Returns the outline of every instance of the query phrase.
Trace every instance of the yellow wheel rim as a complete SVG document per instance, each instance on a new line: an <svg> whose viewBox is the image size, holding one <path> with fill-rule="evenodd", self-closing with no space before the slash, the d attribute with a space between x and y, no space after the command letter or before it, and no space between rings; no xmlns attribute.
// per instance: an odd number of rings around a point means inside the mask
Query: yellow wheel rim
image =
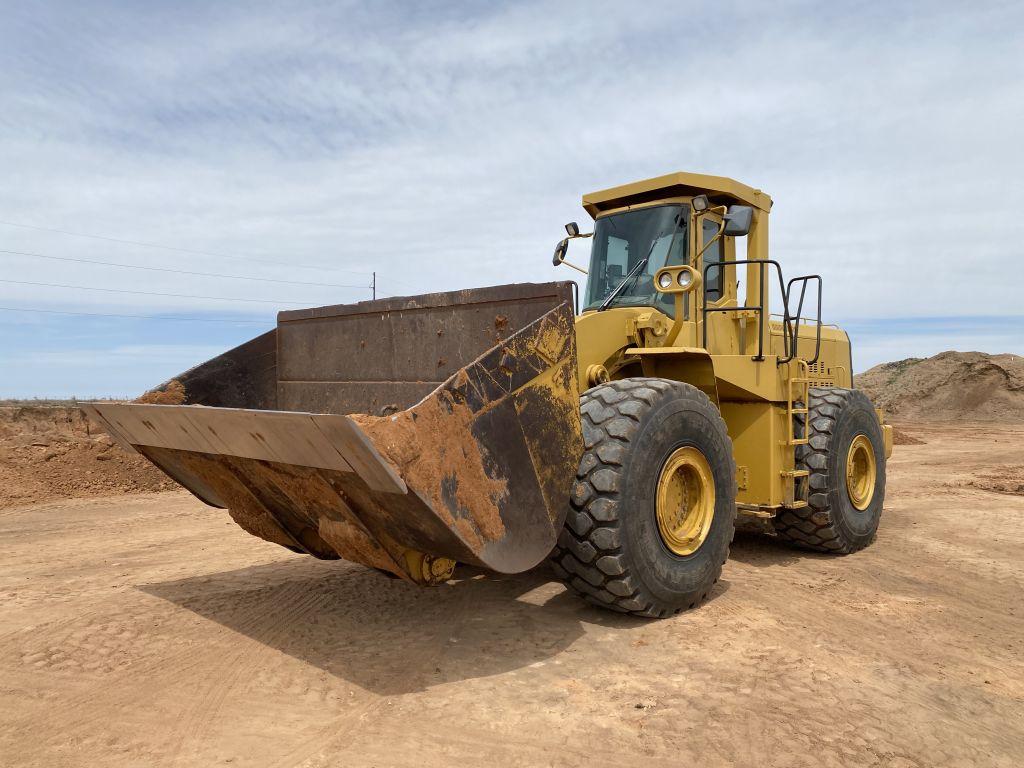
<svg viewBox="0 0 1024 768"><path fill-rule="evenodd" d="M666 546L676 555L685 556L696 552L706 539L713 519L715 504L714 481L710 467L704 455L696 448L687 446L678 449L671 454L662 467L657 486L656 515L660 535Z"/></svg>
<svg viewBox="0 0 1024 768"><path fill-rule="evenodd" d="M873 497L876 483L877 469L875 454L872 444L865 434L860 434L855 437L850 446L847 457L846 466L846 484L849 497L854 507L862 511L867 509Z"/></svg>

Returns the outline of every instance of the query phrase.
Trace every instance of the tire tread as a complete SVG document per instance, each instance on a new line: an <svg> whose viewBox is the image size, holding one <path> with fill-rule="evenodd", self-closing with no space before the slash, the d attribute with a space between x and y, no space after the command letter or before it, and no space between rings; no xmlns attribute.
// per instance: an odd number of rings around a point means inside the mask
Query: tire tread
<svg viewBox="0 0 1024 768"><path fill-rule="evenodd" d="M707 598L710 589L680 608L667 608L659 604L633 572L622 551L619 533L620 515L624 512L619 496L625 454L641 425L644 413L658 402L659 396L673 388L680 397L697 399L714 413L722 434L728 439L725 422L706 394L689 384L656 378L631 378L612 381L589 390L581 396L581 410L586 448L571 498L567 522L550 557L554 573L589 602L603 608L644 617L664 618L700 604ZM728 553L728 546L712 582L717 582ZM735 477L735 464L730 446L728 453Z"/></svg>
<svg viewBox="0 0 1024 768"><path fill-rule="evenodd" d="M828 468L833 434L840 412L856 401L863 400L869 408L873 407L865 394L857 389L831 388L811 388L808 415L795 415L797 434L803 434L809 424L809 444L797 447L796 468L808 470L809 475L806 481L809 490L807 507L780 510L773 522L777 537L800 548L833 554L850 554L867 546L871 540L858 542L844 535L842 528L836 523L830 506L828 480Z"/></svg>

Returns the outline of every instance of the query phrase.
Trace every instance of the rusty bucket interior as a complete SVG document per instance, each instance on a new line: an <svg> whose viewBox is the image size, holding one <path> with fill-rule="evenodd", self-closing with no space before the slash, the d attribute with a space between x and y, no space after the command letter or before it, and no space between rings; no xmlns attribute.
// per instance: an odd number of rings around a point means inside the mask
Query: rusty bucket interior
<svg viewBox="0 0 1024 768"><path fill-rule="evenodd" d="M569 491L582 449L571 282L512 285L281 312L275 329L174 378L133 404L90 403L86 412L127 449L138 451L207 504L225 509L243 529L266 540L324 559L345 558L424 584L446 579L456 561L510 574L532 568L548 554L563 523Z"/></svg>

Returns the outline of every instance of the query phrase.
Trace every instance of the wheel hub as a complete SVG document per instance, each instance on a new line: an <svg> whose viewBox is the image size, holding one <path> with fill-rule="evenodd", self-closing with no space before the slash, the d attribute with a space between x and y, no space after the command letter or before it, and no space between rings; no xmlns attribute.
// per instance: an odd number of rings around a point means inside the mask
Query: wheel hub
<svg viewBox="0 0 1024 768"><path fill-rule="evenodd" d="M686 446L675 450L666 461L660 474L657 487L656 516L660 535L667 548L678 556L686 556L696 552L706 539L714 516L715 500L714 480L707 460L701 451L691 446Z"/></svg>
<svg viewBox="0 0 1024 768"><path fill-rule="evenodd" d="M846 466L846 485L849 497L854 507L861 511L865 511L870 504L875 491L877 472L877 465L873 447L866 435L860 434L855 437L850 446L847 457Z"/></svg>

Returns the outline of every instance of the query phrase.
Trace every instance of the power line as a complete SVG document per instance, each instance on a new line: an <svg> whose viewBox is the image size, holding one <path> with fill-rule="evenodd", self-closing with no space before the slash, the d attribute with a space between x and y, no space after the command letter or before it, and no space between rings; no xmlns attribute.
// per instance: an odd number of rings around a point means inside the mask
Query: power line
<svg viewBox="0 0 1024 768"><path fill-rule="evenodd" d="M0 253L63 261L160 272L219 278L244 280L296 285L324 287L369 289L368 285L342 284L335 284L319 282L296 281L257 277L193 271L168 268L126 264L77 258L48 255L43 254L0 249Z"/></svg>
<svg viewBox="0 0 1024 768"><path fill-rule="evenodd" d="M341 272L352 274L369 276L369 272L360 272L329 267L264 259L229 255L152 243L58 229L0 220L0 224L16 227L112 242L204 256L270 264L280 266L297 267L317 270Z"/></svg>
<svg viewBox="0 0 1024 768"><path fill-rule="evenodd" d="M142 291L136 290L94 287L7 279L0 278L0 282L13 284L95 291L152 296L212 300L240 302L295 305L300 306L307 306L310 302L283 301L196 295Z"/></svg>
<svg viewBox="0 0 1024 768"><path fill-rule="evenodd" d="M416 288L402 281L396 280L395 278L384 275L384 277L378 272L377 281L378 288L383 280L384 283L393 283L399 286L414 292L422 291L422 288Z"/></svg>
<svg viewBox="0 0 1024 768"><path fill-rule="evenodd" d="M235 320L223 318L205 318L174 316L159 316L128 314L99 313L64 311L35 308L16 308L0 306L0 311L19 312L30 312L50 314L96 317L115 318L127 318L151 320L187 321L200 322L216 322L233 324L242 323L247 324L272 325L272 321L245 320L241 319Z"/></svg>

